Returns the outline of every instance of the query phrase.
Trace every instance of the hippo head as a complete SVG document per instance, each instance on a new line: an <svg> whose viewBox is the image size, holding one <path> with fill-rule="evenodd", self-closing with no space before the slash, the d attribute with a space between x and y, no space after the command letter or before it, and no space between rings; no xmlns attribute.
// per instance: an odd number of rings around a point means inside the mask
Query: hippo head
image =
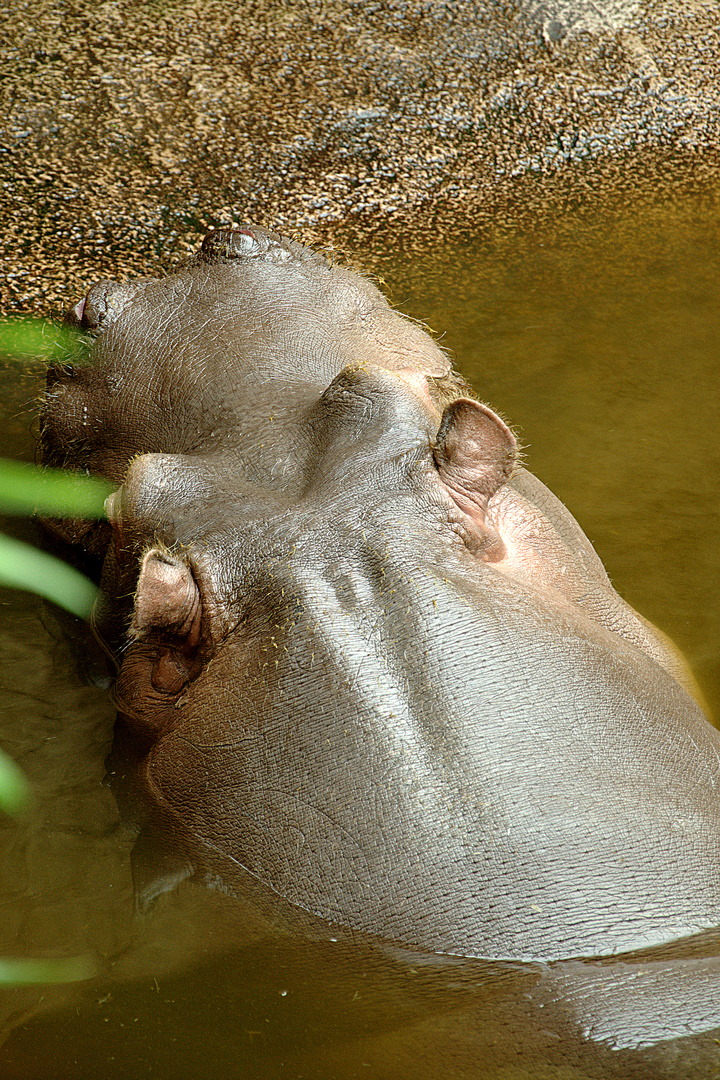
<svg viewBox="0 0 720 1080"><path fill-rule="evenodd" d="M296 471L295 460L278 465L277 447L269 445L260 434L275 420L294 428L297 411L308 406L345 367L361 364L394 371L409 367L436 383L448 380L450 361L416 323L397 314L372 283L295 243L256 227L211 232L196 255L163 280L147 279L125 284L101 282L72 310L66 321L83 331L91 362L82 353L49 371L43 437L45 459L98 472L120 482L130 457L145 452L210 454L232 450L253 457L252 469L263 475L272 468L276 487L284 470Z"/></svg>
<svg viewBox="0 0 720 1080"><path fill-rule="evenodd" d="M655 813L619 845L593 814L612 791L622 813L609 766L617 740L653 742L648 768L674 791L665 743L679 736L666 711L681 715L694 745L707 745L706 723L678 680L685 676L672 648L618 599L582 530L545 487L516 465L516 438L497 415L474 398L421 327L395 312L371 283L288 240L254 227L211 232L198 254L165 279L95 286L68 318L84 332L84 354L50 371L41 432L44 460L102 474L120 485L107 502L109 524L82 539L104 562L94 630L115 662L124 797L142 829L134 854L135 885L142 904L190 874L239 890L254 886L324 920L427 949L478 956L547 957L611 951L697 929L717 914L701 883L674 901L667 919L648 906L641 918L602 929L587 907L588 893L608 878L607 903L621 903L627 875L616 863L619 849L658 896L669 883L642 862L648 832L660 827ZM589 812L578 811L578 777Z"/></svg>

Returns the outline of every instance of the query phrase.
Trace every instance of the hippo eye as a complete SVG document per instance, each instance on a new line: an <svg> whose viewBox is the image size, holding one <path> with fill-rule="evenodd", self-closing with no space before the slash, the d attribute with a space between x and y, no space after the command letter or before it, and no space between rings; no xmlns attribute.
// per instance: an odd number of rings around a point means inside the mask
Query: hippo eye
<svg viewBox="0 0 720 1080"><path fill-rule="evenodd" d="M255 225L247 225L215 229L205 236L195 261L212 263L220 259L244 260L260 258L266 261L281 263L291 261L299 263L309 261L316 265L329 266L325 257L295 241Z"/></svg>
<svg viewBox="0 0 720 1080"><path fill-rule="evenodd" d="M225 258L236 259L257 257L266 253L270 245L270 238L263 232L246 227L234 227L223 229L217 229L207 234L202 243L200 255L208 260L219 258Z"/></svg>

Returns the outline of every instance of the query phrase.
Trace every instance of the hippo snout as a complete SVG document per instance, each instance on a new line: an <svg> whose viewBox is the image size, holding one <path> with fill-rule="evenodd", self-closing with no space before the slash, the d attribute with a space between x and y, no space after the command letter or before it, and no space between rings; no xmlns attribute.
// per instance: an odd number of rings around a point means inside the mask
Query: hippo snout
<svg viewBox="0 0 720 1080"><path fill-rule="evenodd" d="M91 288L83 299L76 304L66 315L64 321L65 325L81 330L96 331L107 328L122 312L142 287L143 282L120 283L109 280L98 282Z"/></svg>

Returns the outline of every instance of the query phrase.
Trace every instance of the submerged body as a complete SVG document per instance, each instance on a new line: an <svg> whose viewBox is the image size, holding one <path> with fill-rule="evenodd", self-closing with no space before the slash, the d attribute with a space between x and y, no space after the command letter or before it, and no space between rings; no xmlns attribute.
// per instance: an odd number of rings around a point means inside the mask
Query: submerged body
<svg viewBox="0 0 720 1080"><path fill-rule="evenodd" d="M198 256L167 279L95 286L72 318L94 336L88 365L51 370L43 422L44 460L104 474L121 485L107 506L111 530L68 526L64 534L103 558L103 601L94 630L116 662L120 741L130 761L129 804L143 829L135 850L136 887L145 901L192 873L237 890L253 887L327 921L425 950L471 957L545 960L626 952L684 937L720 923L719 840L720 737L692 698L692 682L674 648L617 596L580 526L544 486L518 465L515 438L500 418L472 398L432 339L393 310L370 283L288 241L254 228L211 233Z"/></svg>

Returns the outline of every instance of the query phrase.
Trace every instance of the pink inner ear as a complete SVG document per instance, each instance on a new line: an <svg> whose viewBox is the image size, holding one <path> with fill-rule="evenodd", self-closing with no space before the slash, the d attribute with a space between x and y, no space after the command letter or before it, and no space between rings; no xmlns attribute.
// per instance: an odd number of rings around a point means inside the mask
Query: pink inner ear
<svg viewBox="0 0 720 1080"><path fill-rule="evenodd" d="M187 647L194 648L199 642L201 615L201 598L196 582L188 566L157 549L146 551L143 559L135 597L135 607L131 627L136 636L142 637L153 631L182 639Z"/></svg>
<svg viewBox="0 0 720 1080"><path fill-rule="evenodd" d="M489 501L507 481L512 473L517 453L517 443L511 431L498 416L487 407L470 399L459 399L448 406L444 411L434 451L434 459L440 477L453 500L465 516L468 527L469 547L486 561L495 562L505 557L505 547L497 531L488 523L486 515Z"/></svg>

